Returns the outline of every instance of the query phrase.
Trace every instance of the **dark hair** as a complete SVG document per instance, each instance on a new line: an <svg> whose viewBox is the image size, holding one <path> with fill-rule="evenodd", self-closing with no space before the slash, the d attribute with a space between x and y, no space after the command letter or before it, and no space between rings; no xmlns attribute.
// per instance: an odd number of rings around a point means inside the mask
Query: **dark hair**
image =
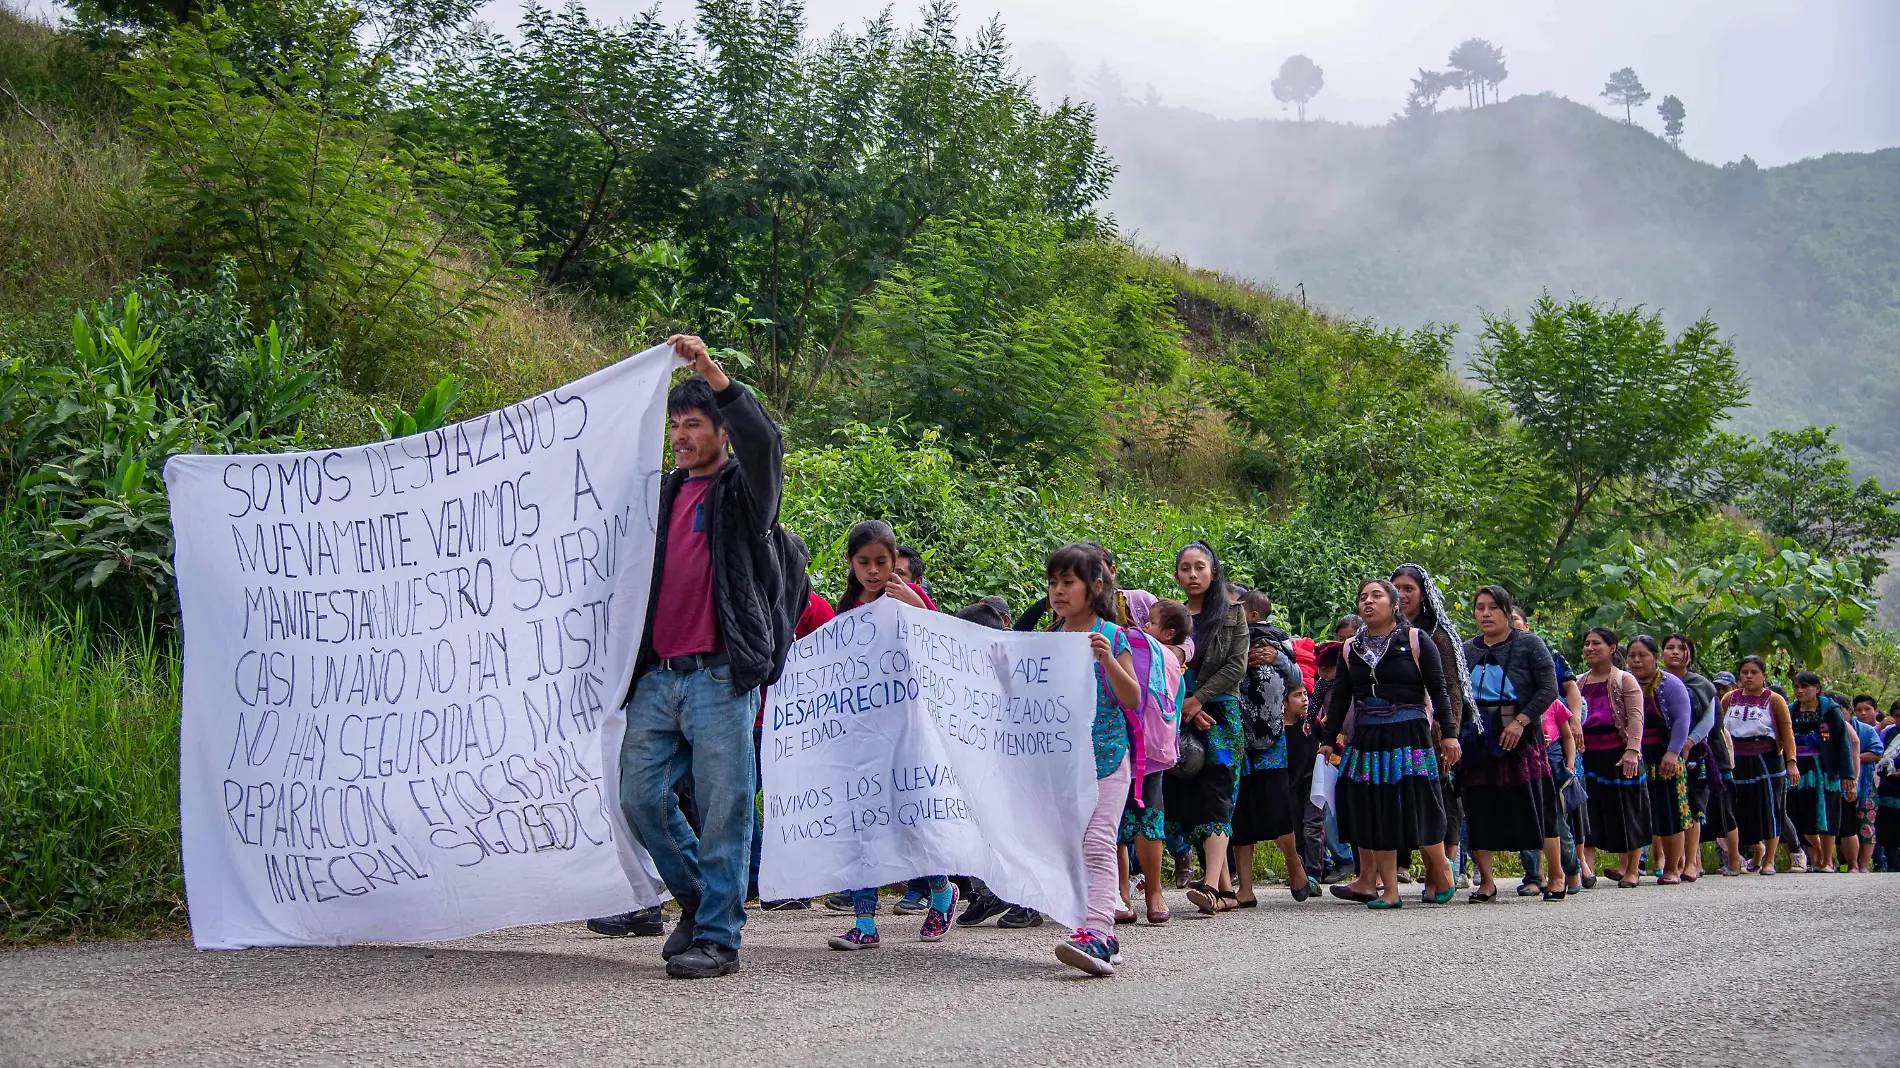
<svg viewBox="0 0 1900 1068"><path fill-rule="evenodd" d="M1696 647L1692 638L1683 632L1673 632L1666 637L1664 641L1665 646L1669 641L1679 641L1686 647L1689 653L1689 661L1684 670L1692 668L1696 658Z"/></svg>
<svg viewBox="0 0 1900 1068"><path fill-rule="evenodd" d="M1368 586L1377 585L1383 587L1391 602L1395 623L1401 630L1412 623L1403 611L1402 599L1392 580L1386 578L1374 577L1363 580L1355 590L1355 603ZM1364 622L1362 618L1360 630L1364 630Z"/></svg>
<svg viewBox="0 0 1900 1068"><path fill-rule="evenodd" d="M1900 715L1900 698L1896 698L1889 706L1888 711L1890 715Z"/></svg>
<svg viewBox="0 0 1900 1068"><path fill-rule="evenodd" d="M1117 565L1113 553L1104 545L1097 541L1090 539L1077 543L1090 547L1099 554L1108 568L1115 569Z"/></svg>
<svg viewBox="0 0 1900 1068"><path fill-rule="evenodd" d="M1264 620L1271 617L1273 606L1270 596L1264 592L1256 589L1246 589L1241 594L1240 603L1245 611L1251 614L1256 613Z"/></svg>
<svg viewBox="0 0 1900 1068"><path fill-rule="evenodd" d="M1791 683L1795 686L1808 686L1819 687L1823 684L1821 678L1817 673L1810 671L1799 671L1792 676Z"/></svg>
<svg viewBox="0 0 1900 1068"><path fill-rule="evenodd" d="M874 544L880 544L888 548L894 559L897 554L897 547L894 532L888 523L878 520L865 520L854 525L848 533L845 554L847 566L846 584L844 593L837 605L839 611L845 610L846 606L854 606L861 601L864 590L850 564L851 560L863 549Z"/></svg>
<svg viewBox="0 0 1900 1068"><path fill-rule="evenodd" d="M1150 620L1174 637L1174 644L1178 644L1192 634L1194 623L1192 615L1183 603L1174 600L1162 598L1156 600L1150 609Z"/></svg>
<svg viewBox="0 0 1900 1068"><path fill-rule="evenodd" d="M1199 662L1214 635L1224 623L1229 605L1229 586L1223 566L1217 553L1206 541L1198 540L1189 543L1177 552L1175 560L1177 574L1180 561L1190 550L1206 555L1210 563L1210 585L1203 595L1201 612L1194 617L1193 635L1195 642L1195 661Z"/></svg>
<svg viewBox="0 0 1900 1068"><path fill-rule="evenodd" d="M1476 608L1478 598L1482 596L1490 596L1498 610L1504 612L1508 618L1517 605L1510 592L1500 585L1493 585L1483 586L1475 592L1472 598L1472 607Z"/></svg>
<svg viewBox="0 0 1900 1068"><path fill-rule="evenodd" d="M978 601L962 609L956 613L957 618L990 628L1000 630L1007 629L1007 620L994 606L985 601Z"/></svg>
<svg viewBox="0 0 1900 1068"><path fill-rule="evenodd" d="M1625 659L1619 636L1615 630L1605 626L1598 626L1586 632L1585 638L1594 635L1610 647L1611 651L1611 665L1621 670L1625 663Z"/></svg>
<svg viewBox="0 0 1900 1068"><path fill-rule="evenodd" d="M666 410L669 416L681 415L690 411L698 411L704 413L716 430L725 428L725 420L720 410L713 390L703 376L695 374L686 378L672 387L668 394Z"/></svg>
<svg viewBox="0 0 1900 1068"><path fill-rule="evenodd" d="M1363 619L1355 613L1349 613L1338 620L1331 629L1335 637L1340 629L1347 626L1351 626L1355 633L1364 629L1365 625Z"/></svg>
<svg viewBox="0 0 1900 1068"><path fill-rule="evenodd" d="M908 563L911 571L911 581L922 583L924 576L924 560L919 550L912 546L904 545L896 548L896 554L903 557Z"/></svg>
<svg viewBox="0 0 1900 1068"><path fill-rule="evenodd" d="M1083 543L1071 543L1059 549L1049 557L1046 567L1046 580L1053 581L1063 574L1072 574L1089 588L1089 607L1099 617L1112 623L1116 617L1116 603L1113 589L1107 581L1105 561L1099 551Z"/></svg>
<svg viewBox="0 0 1900 1068"><path fill-rule="evenodd" d="M1857 707L1863 703L1869 704L1874 706L1878 710L1878 702L1876 698L1871 695L1865 694L1859 694L1854 696L1851 702L1851 706Z"/></svg>
<svg viewBox="0 0 1900 1068"><path fill-rule="evenodd" d="M1619 649L1621 645L1621 641L1617 632L1606 626L1592 627L1586 634L1586 638L1590 635L1595 635L1614 650Z"/></svg>
<svg viewBox="0 0 1900 1068"><path fill-rule="evenodd" d="M1402 600L1396 592L1396 580L1401 574L1410 577L1419 587L1421 592L1418 616L1407 620L1428 634L1433 633L1443 621L1437 618L1431 599L1428 575L1416 564L1406 563L1393 571L1387 582L1393 597L1396 614L1403 619ZM1362 583L1358 592L1362 592L1365 584Z"/></svg>
<svg viewBox="0 0 1900 1068"><path fill-rule="evenodd" d="M1007 621L1012 615L1007 600L999 595L987 595L979 599L979 603L987 604Z"/></svg>
<svg viewBox="0 0 1900 1068"><path fill-rule="evenodd" d="M1753 654L1743 656L1738 662L1736 672L1738 679L1742 668L1751 664L1758 667L1766 677L1768 670L1764 657Z"/></svg>
<svg viewBox="0 0 1900 1068"><path fill-rule="evenodd" d="M1661 652L1660 647L1654 638L1647 634L1638 634L1630 639L1626 646L1626 650L1639 644L1648 648L1652 656L1660 660Z"/></svg>

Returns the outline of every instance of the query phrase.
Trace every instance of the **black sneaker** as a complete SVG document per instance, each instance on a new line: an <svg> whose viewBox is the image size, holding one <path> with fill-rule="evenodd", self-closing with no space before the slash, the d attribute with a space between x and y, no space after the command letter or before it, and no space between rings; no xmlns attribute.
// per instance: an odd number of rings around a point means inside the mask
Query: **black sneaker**
<svg viewBox="0 0 1900 1068"><path fill-rule="evenodd" d="M681 901L681 915L673 930L668 936L662 950L662 959L669 962L674 958L682 954L695 944L693 938L698 901Z"/></svg>
<svg viewBox="0 0 1900 1068"><path fill-rule="evenodd" d="M700 979L728 974L740 970L738 951L704 940L693 942L688 948L667 961L666 970L669 977L682 979Z"/></svg>
<svg viewBox="0 0 1900 1068"><path fill-rule="evenodd" d="M612 937L637 936L657 936L663 934L665 929L660 906L586 920L586 927L595 933Z"/></svg>
<svg viewBox="0 0 1900 1068"><path fill-rule="evenodd" d="M830 911L846 913L855 913L855 904L851 895L847 893L839 893L830 896L825 901L825 907Z"/></svg>
<svg viewBox="0 0 1900 1068"><path fill-rule="evenodd" d="M764 902L762 906L765 911L782 911L805 910L810 908L810 903L808 899L800 898L794 898Z"/></svg>
<svg viewBox="0 0 1900 1068"><path fill-rule="evenodd" d="M1040 912L1023 907L1011 905L1007 909L997 921L997 927L1007 929L1022 929L1042 926L1044 918Z"/></svg>
<svg viewBox="0 0 1900 1068"><path fill-rule="evenodd" d="M955 922L960 926L971 926L978 925L1009 910L1010 906L989 891L985 890L973 896L969 904Z"/></svg>

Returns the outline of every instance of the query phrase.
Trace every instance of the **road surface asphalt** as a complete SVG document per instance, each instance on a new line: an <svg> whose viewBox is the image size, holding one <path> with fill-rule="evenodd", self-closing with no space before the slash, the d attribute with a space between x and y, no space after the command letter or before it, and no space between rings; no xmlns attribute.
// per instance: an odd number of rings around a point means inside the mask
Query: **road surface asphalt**
<svg viewBox="0 0 1900 1068"><path fill-rule="evenodd" d="M1383 914L1328 898L1296 905L1281 886L1263 890L1260 908L1202 919L1173 891L1175 920L1160 928L1121 927L1125 963L1112 979L1088 979L1053 960L1058 930L959 929L936 945L915 941L920 917L882 917L883 948L844 955L823 945L850 920L826 911L751 914L740 973L700 983L664 979L657 938L599 938L577 923L524 928L434 945L198 953L181 942L99 943L0 953L0 1065L552 1065L787 1066L900 1065L1231 1065L1900 1065L1900 875L1782 875L1620 891L1607 884L1560 904L1506 894L1493 904L1419 907Z"/></svg>

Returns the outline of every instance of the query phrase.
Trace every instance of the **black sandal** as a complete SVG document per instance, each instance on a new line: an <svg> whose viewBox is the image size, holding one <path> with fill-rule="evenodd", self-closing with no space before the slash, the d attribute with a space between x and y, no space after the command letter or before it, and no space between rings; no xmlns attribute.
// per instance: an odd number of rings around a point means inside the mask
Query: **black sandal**
<svg viewBox="0 0 1900 1068"><path fill-rule="evenodd" d="M1256 902L1250 901L1244 906L1239 903L1236 891L1222 891L1216 890L1218 911L1230 911L1243 907L1254 907Z"/></svg>
<svg viewBox="0 0 1900 1068"><path fill-rule="evenodd" d="M1234 895L1224 893L1220 896L1224 898L1234 900L1238 909L1250 909L1258 907L1257 897L1241 901Z"/></svg>
<svg viewBox="0 0 1900 1068"><path fill-rule="evenodd" d="M1186 897L1203 915L1212 915L1219 912L1219 891L1200 881L1190 884Z"/></svg>
<svg viewBox="0 0 1900 1068"><path fill-rule="evenodd" d="M1497 897L1497 892L1495 889L1488 894L1481 891L1474 891L1469 896L1468 901L1473 904L1481 904L1495 901Z"/></svg>
<svg viewBox="0 0 1900 1068"><path fill-rule="evenodd" d="M1553 891L1546 890L1542 894L1543 901L1547 902L1556 901L1560 902L1566 899L1566 892L1562 890Z"/></svg>

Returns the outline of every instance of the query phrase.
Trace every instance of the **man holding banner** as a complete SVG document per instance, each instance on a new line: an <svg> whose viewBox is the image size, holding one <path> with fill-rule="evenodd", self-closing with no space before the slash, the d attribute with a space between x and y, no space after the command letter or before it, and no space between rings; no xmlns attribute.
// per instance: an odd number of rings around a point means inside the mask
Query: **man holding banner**
<svg viewBox="0 0 1900 1068"><path fill-rule="evenodd" d="M805 600L804 555L778 526L783 450L780 432L753 394L729 379L697 336L670 338L676 354L697 373L673 388L667 398L670 443L677 466L661 483L651 598L626 710L626 729L620 753L620 801L628 821L683 913L662 951L668 976L703 979L737 971L753 820L754 748L752 728L761 685L775 681L789 647L795 615ZM702 824L697 835L675 801L675 783L690 774Z"/></svg>

